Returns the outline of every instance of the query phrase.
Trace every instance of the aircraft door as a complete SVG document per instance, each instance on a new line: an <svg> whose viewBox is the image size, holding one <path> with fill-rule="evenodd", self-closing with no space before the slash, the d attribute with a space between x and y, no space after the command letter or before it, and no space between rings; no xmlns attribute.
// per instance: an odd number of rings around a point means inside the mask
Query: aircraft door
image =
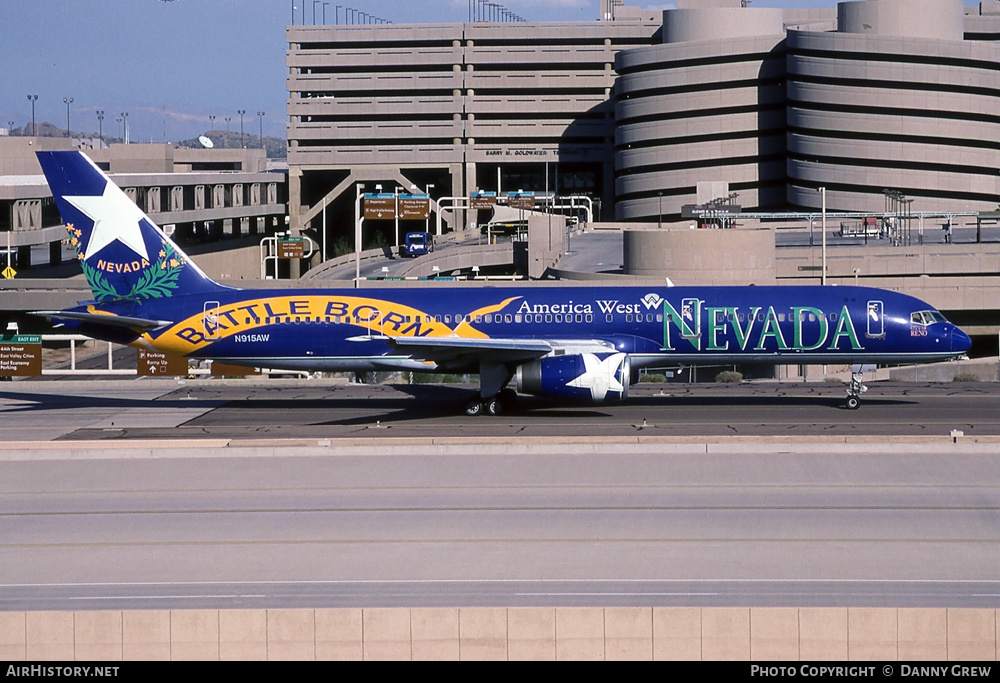
<svg viewBox="0 0 1000 683"><path fill-rule="evenodd" d="M701 301L696 298L686 298L681 300L681 323L680 328L682 337L686 339L692 339L701 337L700 326Z"/></svg>
<svg viewBox="0 0 1000 683"><path fill-rule="evenodd" d="M203 312L203 319L204 337L208 340L214 340L219 338L219 301L208 301L204 303Z"/></svg>
<svg viewBox="0 0 1000 683"><path fill-rule="evenodd" d="M884 305L882 301L873 301L867 301L867 312L866 316L867 322L866 336L870 338L881 338L885 336Z"/></svg>

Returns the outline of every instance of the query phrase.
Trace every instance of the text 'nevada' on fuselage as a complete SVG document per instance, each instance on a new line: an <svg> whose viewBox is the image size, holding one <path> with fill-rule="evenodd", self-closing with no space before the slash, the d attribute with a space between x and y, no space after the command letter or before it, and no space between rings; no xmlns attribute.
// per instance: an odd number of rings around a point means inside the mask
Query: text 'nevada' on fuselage
<svg viewBox="0 0 1000 683"><path fill-rule="evenodd" d="M467 414L498 413L519 392L600 402L625 398L634 372L641 368L741 364L900 364L944 360L962 355L971 347L969 337L928 304L905 294L864 287L690 287L580 286L452 287L440 282L402 289L357 289L249 290L223 286L211 280L95 165L81 152L38 152L39 159L96 300L67 310L37 312L87 336L180 356L246 366L311 371L407 370L424 372L479 373L481 392L467 405ZM848 395L848 407L857 408L861 374L856 373Z"/></svg>

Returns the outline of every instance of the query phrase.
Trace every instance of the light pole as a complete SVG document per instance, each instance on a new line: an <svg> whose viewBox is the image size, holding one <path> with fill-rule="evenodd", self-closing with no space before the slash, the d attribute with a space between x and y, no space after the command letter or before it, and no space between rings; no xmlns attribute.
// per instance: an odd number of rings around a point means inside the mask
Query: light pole
<svg viewBox="0 0 1000 683"><path fill-rule="evenodd" d="M15 121L8 121L8 135L12 135L13 128L14 126Z"/></svg>
<svg viewBox="0 0 1000 683"><path fill-rule="evenodd" d="M827 269L826 246L826 187L819 187L822 198L822 204L821 208L822 214L822 221L821 225L822 235L822 260L821 285L825 286L827 283Z"/></svg>
<svg viewBox="0 0 1000 683"><path fill-rule="evenodd" d="M395 243L394 250L398 250L399 240L399 200L398 202L400 188L397 185L394 189L394 205Z"/></svg>
<svg viewBox="0 0 1000 683"><path fill-rule="evenodd" d="M96 113L97 118L99 122L99 148L103 148L103 127L104 111L99 109Z"/></svg>
<svg viewBox="0 0 1000 683"><path fill-rule="evenodd" d="M74 101L74 97L64 97L62 101L66 104L67 118L67 125L66 129L68 138L71 137L70 126L70 106Z"/></svg>
<svg viewBox="0 0 1000 683"><path fill-rule="evenodd" d="M355 257L356 267L355 288L359 287L360 281L360 259L361 247L362 225L361 200L363 195L364 183L356 183L356 190L355 213L355 224L356 228L355 235ZM378 191L380 186L375 186Z"/></svg>
<svg viewBox="0 0 1000 683"><path fill-rule="evenodd" d="M266 149L264 143L262 131L262 118L266 112L262 111L257 111L257 115L259 119L259 138L262 149Z"/></svg>
<svg viewBox="0 0 1000 683"><path fill-rule="evenodd" d="M241 109L237 111L240 116L240 122L241 148L245 148L244 135L244 116L247 110Z"/></svg>
<svg viewBox="0 0 1000 683"><path fill-rule="evenodd" d="M433 184L427 184L425 190L428 197L428 206L430 206L431 199L430 196L430 190L436 186ZM429 212L428 217L425 221L425 233L429 233Z"/></svg>
<svg viewBox="0 0 1000 683"><path fill-rule="evenodd" d="M662 192L658 192L658 229L662 229Z"/></svg>
<svg viewBox="0 0 1000 683"><path fill-rule="evenodd" d="M123 118L119 116L115 120L118 124L119 122L120 134L120 139L123 143L124 141L123 122Z"/></svg>
<svg viewBox="0 0 1000 683"><path fill-rule="evenodd" d="M27 95L27 99L28 99L31 105L32 114L31 116L32 126L32 130L31 135L36 137L37 133L36 131L35 116L35 103L38 98L37 94L35 95Z"/></svg>
<svg viewBox="0 0 1000 683"><path fill-rule="evenodd" d="M123 143L128 145L129 141L128 120L128 112L122 112L121 114L123 125Z"/></svg>
<svg viewBox="0 0 1000 683"><path fill-rule="evenodd" d="M216 119L216 115L209 115L208 117L210 120L210 129L214 129L214 120Z"/></svg>

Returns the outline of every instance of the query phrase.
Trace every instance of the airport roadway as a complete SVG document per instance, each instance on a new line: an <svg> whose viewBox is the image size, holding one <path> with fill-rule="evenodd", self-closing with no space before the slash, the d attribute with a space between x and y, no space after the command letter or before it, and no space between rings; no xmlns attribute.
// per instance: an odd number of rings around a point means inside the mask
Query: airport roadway
<svg viewBox="0 0 1000 683"><path fill-rule="evenodd" d="M301 380L237 381L92 381L0 383L0 610L381 606L563 606L575 605L1000 607L1000 385L877 384L859 412L840 408L843 388L826 384L640 385L625 405L565 407L528 399L506 416L469 418L459 414L468 386L370 387Z"/></svg>

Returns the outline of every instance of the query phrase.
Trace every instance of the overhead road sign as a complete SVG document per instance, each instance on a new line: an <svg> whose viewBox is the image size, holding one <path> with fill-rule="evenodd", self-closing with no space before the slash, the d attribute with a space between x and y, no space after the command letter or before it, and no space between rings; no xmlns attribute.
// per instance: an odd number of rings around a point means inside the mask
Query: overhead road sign
<svg viewBox="0 0 1000 683"><path fill-rule="evenodd" d="M469 195L469 208L474 210L489 209L496 205L497 201L497 196L495 192L480 192Z"/></svg>
<svg viewBox="0 0 1000 683"><path fill-rule="evenodd" d="M535 192L509 192L507 203L510 208L530 210L535 208Z"/></svg>
<svg viewBox="0 0 1000 683"><path fill-rule="evenodd" d="M303 238L287 238L285 239L279 239L277 243L279 259L299 259L304 257L304 242Z"/></svg>
<svg viewBox="0 0 1000 683"><path fill-rule="evenodd" d="M390 219L395 217L396 201L396 196L389 193L382 193L374 194L366 193L364 196L364 219L370 220Z"/></svg>
<svg viewBox="0 0 1000 683"><path fill-rule="evenodd" d="M430 215L430 197L426 194L402 194L398 196L399 220L427 220Z"/></svg>

